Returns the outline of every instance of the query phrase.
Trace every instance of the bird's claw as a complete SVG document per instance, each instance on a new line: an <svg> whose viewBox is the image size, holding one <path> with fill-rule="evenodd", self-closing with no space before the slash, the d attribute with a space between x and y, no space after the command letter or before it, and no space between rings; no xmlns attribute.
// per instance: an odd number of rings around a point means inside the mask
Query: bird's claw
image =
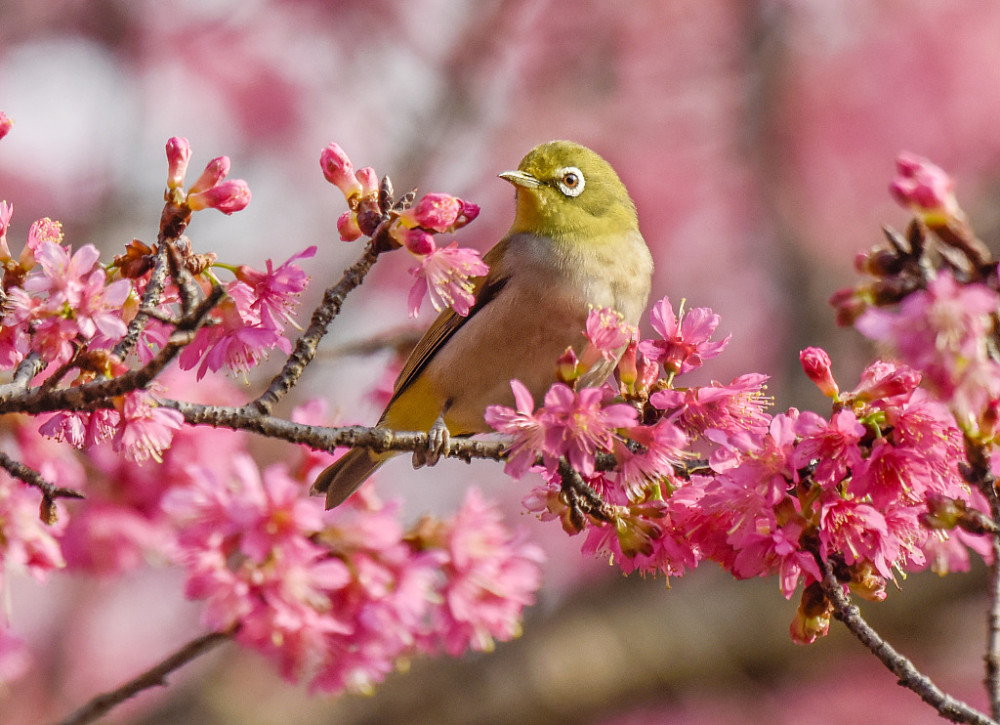
<svg viewBox="0 0 1000 725"><path fill-rule="evenodd" d="M434 466L442 456L446 457L450 449L450 433L442 417L438 417L428 432L428 444L426 450L414 450L412 459L414 469L426 466Z"/></svg>

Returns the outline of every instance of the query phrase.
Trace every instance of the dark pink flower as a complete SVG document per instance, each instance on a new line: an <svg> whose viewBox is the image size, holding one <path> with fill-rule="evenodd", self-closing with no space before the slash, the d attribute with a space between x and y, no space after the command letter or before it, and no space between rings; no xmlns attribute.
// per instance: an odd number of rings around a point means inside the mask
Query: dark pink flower
<svg viewBox="0 0 1000 725"><path fill-rule="evenodd" d="M587 388L577 391L562 383L557 382L551 386L545 397L543 408L539 414L545 428L544 452L547 458L546 465L553 471L559 457L565 456L574 469L584 475L594 474L595 453L602 451L610 452L614 446L616 429L636 425L638 417L636 409L629 404L615 403L605 405L609 394L606 388Z"/></svg>
<svg viewBox="0 0 1000 725"><path fill-rule="evenodd" d="M884 515L870 504L854 499L846 499L835 493L824 495L821 506L820 523L820 554L827 560L834 554L841 554L848 565L869 561L881 575L889 580L892 576L892 566L900 556L899 541L891 535Z"/></svg>
<svg viewBox="0 0 1000 725"><path fill-rule="evenodd" d="M796 447L793 456L794 467L803 468L814 465L813 479L823 487L836 487L845 477L849 469L861 464L862 455L858 445L866 430L849 409L842 409L833 415L829 422L813 412L803 412L797 421L796 432L803 438Z"/></svg>
<svg viewBox="0 0 1000 725"><path fill-rule="evenodd" d="M661 363L668 374L682 374L701 366L703 362L720 354L729 342L731 335L719 341L710 341L721 318L707 308L696 308L687 312L680 321L674 313L668 297L664 297L653 305L650 317L653 328L662 336L661 340L641 340L639 350L649 359Z"/></svg>

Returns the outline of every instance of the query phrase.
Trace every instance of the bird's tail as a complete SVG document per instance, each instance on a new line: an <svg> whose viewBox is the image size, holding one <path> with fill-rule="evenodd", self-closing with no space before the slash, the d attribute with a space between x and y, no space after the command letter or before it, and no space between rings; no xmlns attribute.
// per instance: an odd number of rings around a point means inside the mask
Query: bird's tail
<svg viewBox="0 0 1000 725"><path fill-rule="evenodd" d="M339 505L355 492L392 454L376 454L364 448L356 448L351 450L324 470L318 477L313 485L313 491L319 493L326 492L326 508L331 509Z"/></svg>

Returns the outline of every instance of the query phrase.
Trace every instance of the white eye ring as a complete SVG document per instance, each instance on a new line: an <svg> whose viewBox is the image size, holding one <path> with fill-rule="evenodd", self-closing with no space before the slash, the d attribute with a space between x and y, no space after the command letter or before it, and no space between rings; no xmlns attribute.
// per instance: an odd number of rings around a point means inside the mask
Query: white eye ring
<svg viewBox="0 0 1000 725"><path fill-rule="evenodd" d="M564 167L558 170L556 179L558 187L563 194L569 197L576 197L580 195L585 187L585 178L581 171L576 167Z"/></svg>

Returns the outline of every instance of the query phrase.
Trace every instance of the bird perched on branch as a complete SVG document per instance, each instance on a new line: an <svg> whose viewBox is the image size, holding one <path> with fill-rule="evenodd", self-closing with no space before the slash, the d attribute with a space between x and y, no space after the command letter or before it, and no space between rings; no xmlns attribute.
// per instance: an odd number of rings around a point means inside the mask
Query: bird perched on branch
<svg viewBox="0 0 1000 725"><path fill-rule="evenodd" d="M590 307L612 307L631 325L636 325L649 296L653 263L639 230L635 207L619 177L606 161L590 149L568 141L554 141L537 146L522 159L517 170L498 174L516 188L516 214L509 232L484 257L490 272L474 281L476 301L466 318L448 308L438 316L407 359L378 425L395 430L429 431L432 453L447 453L449 437L490 431L482 416L490 404L513 405L510 380L521 380L537 401L556 380L556 360L571 346L580 355L586 343L583 332ZM326 494L327 509L340 505L395 451L378 453L356 447L322 472L312 488ZM591 368L578 382L579 386L600 385L614 369L615 360L605 360Z"/></svg>

